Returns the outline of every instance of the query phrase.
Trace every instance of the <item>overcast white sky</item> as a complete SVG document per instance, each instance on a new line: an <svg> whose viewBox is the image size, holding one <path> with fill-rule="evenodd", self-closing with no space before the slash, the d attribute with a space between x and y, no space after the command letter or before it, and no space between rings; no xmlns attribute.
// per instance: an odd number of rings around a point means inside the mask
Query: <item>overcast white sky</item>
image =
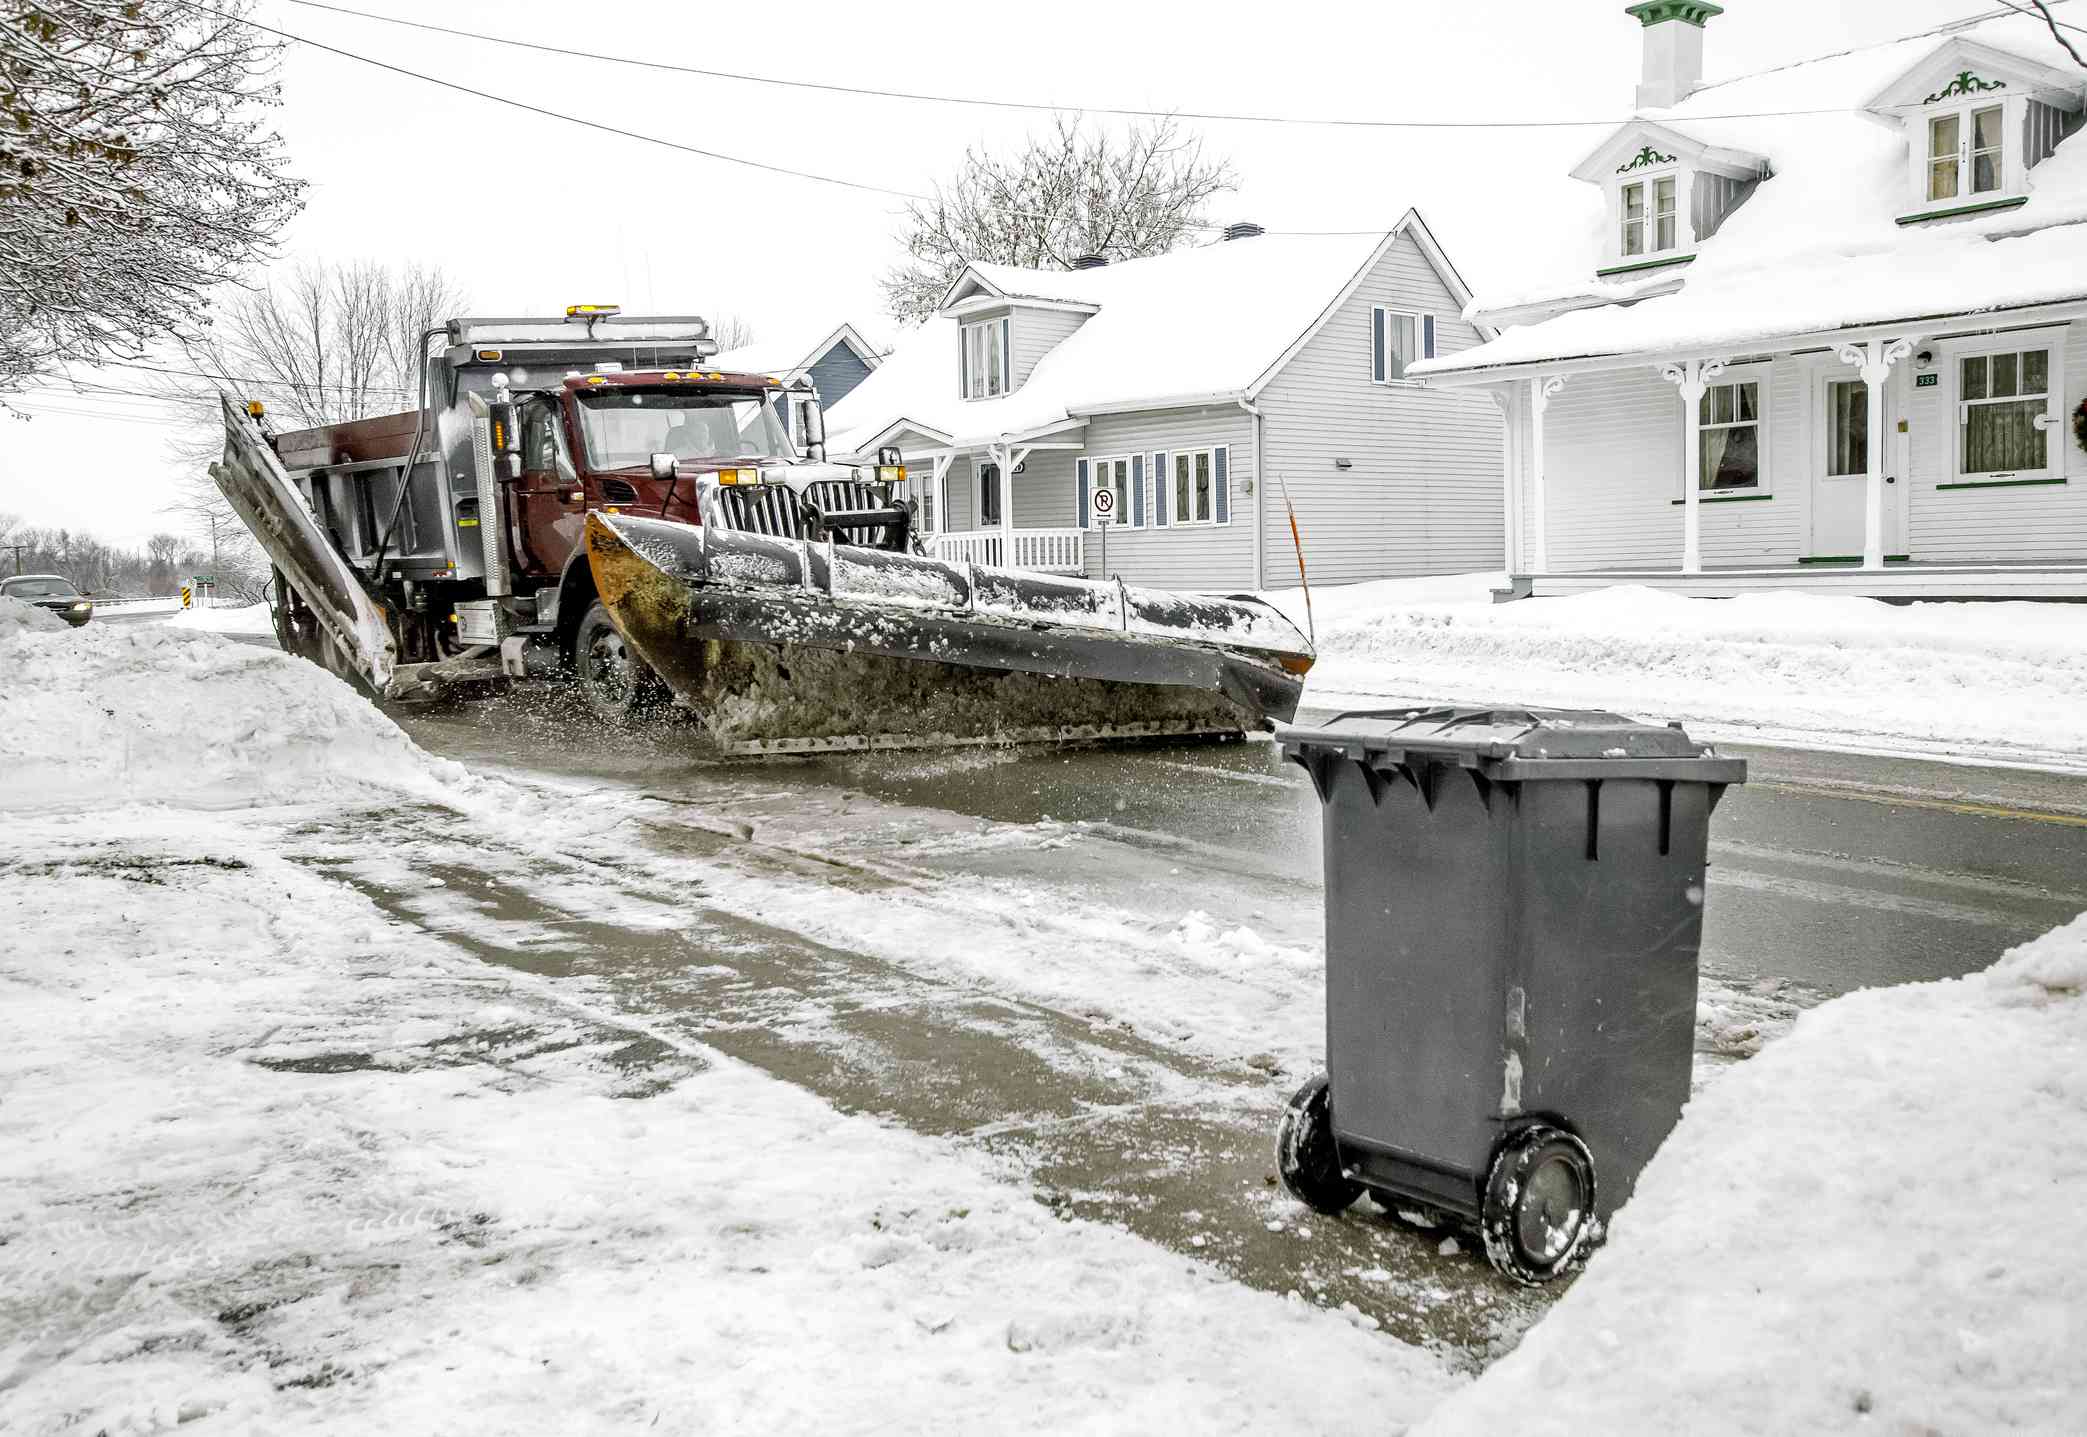
<svg viewBox="0 0 2087 1437"><path fill-rule="evenodd" d="M921 3L711 7L659 0L500 0L343 0L357 9L600 52L782 77L1064 105L1239 111L1334 119L1609 120L1628 114L1640 61L1640 28L1617 0L1378 0L1362 4L1204 5L1071 0L1039 6ZM750 170L516 111L296 44L284 58L281 122L295 170L310 181L308 208L285 236L284 255L438 263L463 285L477 314L552 312L577 301L617 301L634 311L744 314L764 339L823 333L845 318L881 342L894 336L876 280L896 259L897 199ZM920 190L952 171L966 144L1007 145L1050 124L1049 114L810 93L531 53L262 0L254 18L303 37L504 95L703 148L903 190ZM1213 216L1287 229L1384 227L1417 205L1474 289L1513 282L1518 256L1594 213L1595 193L1564 173L1603 133L1587 127L1428 131L1207 122L1199 125L1211 152L1231 159L1243 183ZM0 419L0 510L130 544L175 525L163 511L177 476L162 410L141 401L44 392L29 423ZM1991 10L1974 0L1731 0L1706 31L1706 75L1714 80ZM123 371L81 372L101 383L132 384Z"/></svg>

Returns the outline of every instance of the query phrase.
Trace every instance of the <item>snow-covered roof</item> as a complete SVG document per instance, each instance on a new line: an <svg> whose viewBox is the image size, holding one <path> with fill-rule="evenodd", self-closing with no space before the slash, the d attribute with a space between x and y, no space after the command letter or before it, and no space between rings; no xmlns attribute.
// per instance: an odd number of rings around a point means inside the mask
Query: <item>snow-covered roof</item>
<svg viewBox="0 0 2087 1437"><path fill-rule="evenodd" d="M1773 173L1699 245L1689 265L1606 281L1595 278L1609 234L1596 204L1578 241L1531 250L1534 267L1510 290L1478 296L1471 312L1497 316L1504 333L1486 344L1412 367L1417 376L1447 376L1506 365L1711 346L2087 296L2087 141L2075 135L2029 172L2026 204L1925 229L1897 225L1907 208L1907 134L1893 112L1873 110L1908 73L1971 45L2061 78L2070 61L2039 19L2004 13L1704 87L1666 110L1647 110L1617 134L1652 125L1722 154L1765 156ZM1517 308L1545 313L1569 307L1571 311L1530 323L1513 323ZM2073 96L2087 85L2087 73L2074 68Z"/></svg>
<svg viewBox="0 0 2087 1437"><path fill-rule="evenodd" d="M959 395L957 320L939 315L901 343L888 361L828 414L828 428L837 449L859 447L902 424L963 446L1040 433L1084 414L1248 396L1313 331L1396 235L1411 232L1431 255L1440 254L1419 215L1409 212L1392 231L1372 234L1259 235L1086 270L1040 271L976 262L951 287L948 295L1000 295L1094 308L1075 331L1045 354L1018 389L1001 397L968 401ZM1444 280L1461 296L1460 284L1443 262Z"/></svg>
<svg viewBox="0 0 2087 1437"><path fill-rule="evenodd" d="M742 373L769 374L790 378L808 369L837 344L846 344L873 370L882 362L882 352L850 324L844 323L837 328L817 332L801 329L784 333L779 339L761 339L719 354L707 363L716 369Z"/></svg>

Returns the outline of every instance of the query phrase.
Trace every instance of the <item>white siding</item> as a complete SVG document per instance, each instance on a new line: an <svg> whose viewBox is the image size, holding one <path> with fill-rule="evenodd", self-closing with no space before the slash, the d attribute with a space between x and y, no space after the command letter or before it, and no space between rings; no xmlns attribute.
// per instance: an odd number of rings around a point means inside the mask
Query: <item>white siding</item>
<svg viewBox="0 0 2087 1437"><path fill-rule="evenodd" d="M1678 393L1648 365L1572 377L1551 402L1546 419L1547 501L1550 571L1642 567L1679 569L1682 539L1681 507L1682 415ZM2073 559L2087 557L2087 457L2067 427L2057 438L2066 457L2068 483L1951 490L1956 427L1947 380L1930 389L1913 389L1911 367L1900 367L1893 379L1904 402L1908 472L1897 477L1910 485L1905 552L1915 561L1963 563ZM1705 567L1793 563L1812 554L1811 505L1817 468L1818 373L1855 374L1830 356L1778 356L1769 368L1769 500L1703 504L1702 545ZM2075 322L2066 332L2063 407L2067 417L2087 396L2087 323ZM1531 567L1534 552L1530 465L1525 445L1517 466L1524 512L1524 569ZM1895 472L1896 434L1887 455L1887 472Z"/></svg>
<svg viewBox="0 0 2087 1437"><path fill-rule="evenodd" d="M1016 305L1012 311L1012 379L1016 389L1025 383L1041 358L1080 327L1087 316L1080 313Z"/></svg>
<svg viewBox="0 0 2087 1437"><path fill-rule="evenodd" d="M2051 435L2065 457L2067 484L1961 489L1937 488L1952 481L1956 428L1947 373L1937 388L1912 391L1908 416L1914 441L1909 553L1916 560L1957 561L2071 559L2087 558L2087 457L2072 433L2071 415L2087 395L2087 322L2076 321L2066 329L2062 421Z"/></svg>
<svg viewBox="0 0 2087 1437"><path fill-rule="evenodd" d="M1334 584L1386 577L1482 569L1500 565L1503 545L1502 424L1499 410L1484 393L1377 384L1371 381L1371 310L1378 305L1435 315L1438 354L1475 346L1480 336L1457 315L1460 307L1413 240L1402 235L1338 310L1263 392L1258 403L1266 418L1264 459L1271 481L1253 498L1264 510L1264 580L1271 588L1294 584L1296 567L1283 500L1285 488L1296 510L1311 581Z"/></svg>

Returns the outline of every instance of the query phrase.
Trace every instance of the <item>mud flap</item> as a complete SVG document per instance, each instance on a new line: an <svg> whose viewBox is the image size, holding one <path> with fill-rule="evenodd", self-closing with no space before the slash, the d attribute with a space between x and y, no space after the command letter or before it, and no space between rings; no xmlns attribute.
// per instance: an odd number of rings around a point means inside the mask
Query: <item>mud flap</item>
<svg viewBox="0 0 2087 1437"><path fill-rule="evenodd" d="M953 743L1246 732L1293 716L1313 654L1303 636L1273 608L1254 600L1168 594L1104 582L958 565L847 545L810 543L595 512L587 517L586 543L598 593L626 642L655 670L726 752L768 752L823 748L926 747Z"/></svg>
<svg viewBox="0 0 2087 1437"><path fill-rule="evenodd" d="M380 696L389 691L396 667L396 649L387 623L359 577L323 533L256 423L239 402L228 396L222 400L226 440L223 457L208 472L265 551L283 579L296 593L330 642L318 646L329 667Z"/></svg>

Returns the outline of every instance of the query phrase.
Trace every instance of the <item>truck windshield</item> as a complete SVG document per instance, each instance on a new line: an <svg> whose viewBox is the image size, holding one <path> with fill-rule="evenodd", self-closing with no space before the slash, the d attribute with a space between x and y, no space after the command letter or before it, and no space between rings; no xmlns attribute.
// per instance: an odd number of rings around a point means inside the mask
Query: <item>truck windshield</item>
<svg viewBox="0 0 2087 1437"><path fill-rule="evenodd" d="M577 393L590 468L603 470L645 465L654 453L670 454L679 459L796 458L796 452L783 421L766 399L743 394L605 388Z"/></svg>

